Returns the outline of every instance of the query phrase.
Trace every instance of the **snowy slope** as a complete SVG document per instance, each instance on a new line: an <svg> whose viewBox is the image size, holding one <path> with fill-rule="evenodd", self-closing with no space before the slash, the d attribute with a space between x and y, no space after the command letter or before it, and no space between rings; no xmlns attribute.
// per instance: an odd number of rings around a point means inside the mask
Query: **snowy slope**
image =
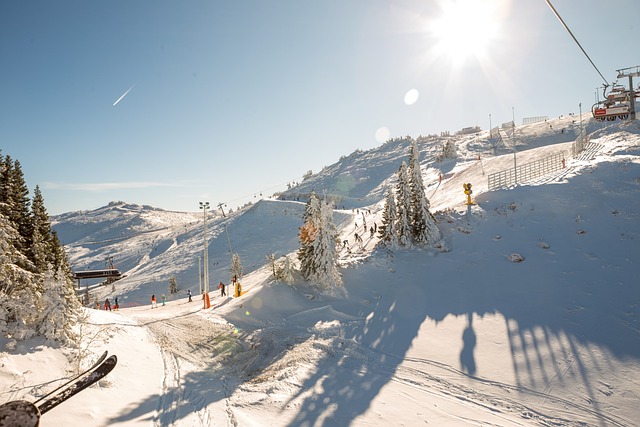
<svg viewBox="0 0 640 427"><path fill-rule="evenodd" d="M486 170L512 162L512 152L494 154L474 136L461 140L459 161L439 164L426 157L422 163L429 195L450 252L404 249L392 254L375 247L375 239L366 239L362 248L353 245L353 234L366 218L368 225L379 220L380 204L349 206L337 211L336 222L352 249L342 251L344 290L332 298L299 281L293 287L271 282L265 256L269 253L286 254L296 250L302 202L265 200L228 218L216 217L210 221L212 281L228 280L229 240L245 266L244 288L249 292L240 298L223 298L212 292L213 310L202 310L199 300L189 303L182 296L155 310L146 303L150 294L166 292L168 274L178 274L181 289L197 290L197 256L202 252L202 214L180 214L143 209L153 219L135 225L150 232L112 243L122 230L109 234L109 223L119 220L117 214L90 232L103 240L78 234L72 242L58 227L62 240L78 250L75 261L112 254L142 252L127 268L131 275L116 284L116 294L133 306L115 314L90 310L84 341L96 355L105 348L119 355L120 364L108 379L43 416L42 425L294 425L478 425L633 426L640 417L640 291L634 268L640 263L640 128L637 124L589 127L594 149L586 157L567 161L567 168L532 185L487 193ZM14 351L0 353L2 400L36 397L52 387L47 382L65 371L66 358L39 342L26 342ZM569 118L519 128L518 158L535 158L566 147L565 132L549 131L574 124ZM381 171L371 166L387 157L401 161L403 151L396 147L367 159L371 182L357 196L371 201L398 166ZM464 206L461 182L474 182L476 206ZM93 291L101 298L114 295L108 285ZM511 262L513 253L525 258L522 262ZM437 175L443 171L446 178L439 185Z"/></svg>

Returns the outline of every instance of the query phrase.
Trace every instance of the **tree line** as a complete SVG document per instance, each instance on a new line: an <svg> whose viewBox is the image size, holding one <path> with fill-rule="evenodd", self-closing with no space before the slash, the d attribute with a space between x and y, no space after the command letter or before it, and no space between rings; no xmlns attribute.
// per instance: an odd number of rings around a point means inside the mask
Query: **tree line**
<svg viewBox="0 0 640 427"><path fill-rule="evenodd" d="M33 197L29 198L29 193L20 162L0 153L0 333L12 340L23 340L38 334L52 340L66 341L74 338L73 327L80 312L80 305L74 289L73 276L64 250L51 224L39 186L35 187Z"/></svg>
<svg viewBox="0 0 640 427"><path fill-rule="evenodd" d="M381 243L391 249L401 246L407 247L412 245L436 247L441 250L446 250L434 217L429 210L430 202L426 194L419 161L419 151L415 140L411 146L408 165L404 160L397 172L397 181L395 189L388 188L385 199L385 204L382 216L382 225L378 227Z"/></svg>

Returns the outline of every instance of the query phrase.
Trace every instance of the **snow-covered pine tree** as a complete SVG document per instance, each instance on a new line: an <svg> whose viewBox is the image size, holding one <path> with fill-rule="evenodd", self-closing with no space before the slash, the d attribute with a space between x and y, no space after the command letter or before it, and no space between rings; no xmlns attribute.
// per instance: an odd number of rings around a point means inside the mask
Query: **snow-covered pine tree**
<svg viewBox="0 0 640 427"><path fill-rule="evenodd" d="M21 266L30 264L25 255L19 252L13 243L19 239L19 235L12 222L7 219L4 214L0 213L0 331L4 336L22 340L35 335L35 330L38 313L40 294L37 276Z"/></svg>
<svg viewBox="0 0 640 427"><path fill-rule="evenodd" d="M175 275L172 275L169 279L169 287L168 292L170 295L174 295L178 293L178 290L177 279Z"/></svg>
<svg viewBox="0 0 640 427"><path fill-rule="evenodd" d="M412 233L410 224L411 212L411 190L407 164L403 161L397 173L398 181L396 186L397 208L397 222L395 227L398 243L402 246L409 246L411 243L411 237Z"/></svg>
<svg viewBox="0 0 640 427"><path fill-rule="evenodd" d="M315 272L311 275L311 279L315 281L324 289L331 289L341 285L342 281L338 266L339 255L338 250L338 245L339 241L338 234L333 218L333 207L324 199L320 205L320 209L317 224L317 233L313 243L314 264L316 267Z"/></svg>
<svg viewBox="0 0 640 427"><path fill-rule="evenodd" d="M284 283L291 284L294 282L294 268L289 257L285 256L283 261L281 270L280 275L281 279Z"/></svg>
<svg viewBox="0 0 640 427"><path fill-rule="evenodd" d="M232 280L235 276L239 281L241 279L243 272L243 268L241 263L239 254L235 253L233 253L232 258L232 262L230 270Z"/></svg>
<svg viewBox="0 0 640 427"><path fill-rule="evenodd" d="M41 194L37 186L33 205L28 198L28 192L20 164L9 157L0 157L0 331L6 335L18 339L25 339L37 333L51 339L66 341L73 338L72 328L75 324L80 305L74 290L72 275L65 253L56 235L51 230Z"/></svg>
<svg viewBox="0 0 640 427"><path fill-rule="evenodd" d="M320 202L315 193L316 192L312 192L306 205L303 217L303 225L300 229L299 233L300 247L297 254L300 262L300 270L303 277L308 280L318 267L315 265L314 248L313 243L316 237L318 227L317 223L319 216L320 206Z"/></svg>
<svg viewBox="0 0 640 427"><path fill-rule="evenodd" d="M449 158L450 159L455 159L457 156L457 149L454 141L452 140L448 140L444 143L443 150L443 154L442 152L443 159Z"/></svg>
<svg viewBox="0 0 640 427"><path fill-rule="evenodd" d="M267 255L266 258L268 262L271 267L274 278L278 279L277 278L277 274L276 257L275 253L271 253Z"/></svg>
<svg viewBox="0 0 640 427"><path fill-rule="evenodd" d="M73 327L76 323L80 313L81 306L74 290L73 282L67 279L64 274L55 274L51 271L47 271L44 275L44 289L41 300L41 308L39 317L37 323L37 333L49 339L65 342L73 341L76 337L73 331Z"/></svg>
<svg viewBox="0 0 640 427"><path fill-rule="evenodd" d="M392 190L388 188L385 199L385 204L382 215L382 225L378 227L380 240L383 245L392 250L396 249L398 245L398 234L396 229L397 219L397 212L394 195Z"/></svg>
<svg viewBox="0 0 640 427"><path fill-rule="evenodd" d="M293 276L294 270L293 265L288 257L284 255L283 259L276 262L275 269L276 273L275 274L276 279L284 283L288 284L292 284L294 281L294 274Z"/></svg>
<svg viewBox="0 0 640 427"><path fill-rule="evenodd" d="M410 218L413 241L419 245L432 245L441 240L441 235L433 216L429 211L430 203L426 195L419 159L419 153L416 141L413 141L410 154L408 171L410 188L411 205L410 214Z"/></svg>

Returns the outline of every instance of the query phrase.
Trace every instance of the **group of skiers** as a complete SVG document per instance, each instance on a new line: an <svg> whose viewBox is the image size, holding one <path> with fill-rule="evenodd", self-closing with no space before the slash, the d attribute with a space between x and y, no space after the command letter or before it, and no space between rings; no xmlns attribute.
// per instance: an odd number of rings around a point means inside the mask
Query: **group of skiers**
<svg viewBox="0 0 640 427"><path fill-rule="evenodd" d="M103 307L104 310L112 311L117 311L119 308L118 297L115 297L113 308L108 297L107 299L106 297ZM96 309L100 309L101 308L99 302L96 301Z"/></svg>
<svg viewBox="0 0 640 427"><path fill-rule="evenodd" d="M110 298L106 298L102 307L101 307L100 303L96 301L96 309L100 310L101 308L105 310L112 311L117 311L119 308L118 297L115 297L113 307L109 299ZM232 284L234 284L234 296L236 297L240 296L242 292L240 283L235 276L232 279ZM222 297L226 296L226 286L221 280L218 286L221 292L220 296ZM156 308L158 307L156 295L152 293L150 300L151 304L151 308ZM191 290L187 290L188 302L192 302L192 295ZM163 293L161 297L162 306L166 306L166 297ZM203 296L204 299L204 293Z"/></svg>
<svg viewBox="0 0 640 427"><path fill-rule="evenodd" d="M157 300L155 294L152 294L151 299L151 308L157 308ZM166 298L165 294L162 294L161 299L162 297L162 306L165 306L166 304Z"/></svg>
<svg viewBox="0 0 640 427"><path fill-rule="evenodd" d="M234 286L234 296L236 297L240 296L242 292L241 285L236 276L232 277L232 283ZM226 285L220 280L218 287L221 293L220 296L222 297L226 296ZM155 294L152 294L150 299L151 303L151 308L158 308L157 301ZM187 290L188 302L193 302L191 290ZM162 296L162 306L166 306L166 298L164 294ZM108 300L107 298L106 304L108 304ZM203 300L204 298L204 292L203 294ZM117 303L117 297L116 300Z"/></svg>

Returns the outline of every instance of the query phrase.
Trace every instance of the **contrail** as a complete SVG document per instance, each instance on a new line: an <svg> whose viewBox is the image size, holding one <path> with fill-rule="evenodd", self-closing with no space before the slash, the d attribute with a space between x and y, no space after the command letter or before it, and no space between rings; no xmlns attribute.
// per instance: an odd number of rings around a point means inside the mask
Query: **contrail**
<svg viewBox="0 0 640 427"><path fill-rule="evenodd" d="M134 84L122 95L114 102L113 106L115 107L128 93L132 90L135 85L136 84Z"/></svg>

